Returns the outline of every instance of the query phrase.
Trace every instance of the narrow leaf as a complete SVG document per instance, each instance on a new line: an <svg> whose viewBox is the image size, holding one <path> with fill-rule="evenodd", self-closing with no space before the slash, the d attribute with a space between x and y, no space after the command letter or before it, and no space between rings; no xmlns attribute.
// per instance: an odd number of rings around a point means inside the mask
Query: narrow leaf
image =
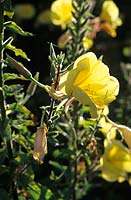
<svg viewBox="0 0 131 200"><path fill-rule="evenodd" d="M15 22L9 21L10 22L6 22L4 25L7 29L12 31L23 36L33 36L33 34L32 33L23 31L21 27L18 26Z"/></svg>
<svg viewBox="0 0 131 200"><path fill-rule="evenodd" d="M20 56L25 59L29 61L30 61L30 60L26 54L22 49L18 49L14 46L10 44L9 44L5 47L8 49L14 52L16 56Z"/></svg>

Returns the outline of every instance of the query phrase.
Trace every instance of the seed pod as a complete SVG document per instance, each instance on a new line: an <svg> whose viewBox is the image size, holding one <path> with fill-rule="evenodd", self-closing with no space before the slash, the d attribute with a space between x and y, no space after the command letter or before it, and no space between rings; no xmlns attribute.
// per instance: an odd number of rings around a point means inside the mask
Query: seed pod
<svg viewBox="0 0 131 200"><path fill-rule="evenodd" d="M42 160L45 155L47 152L47 139L46 135L48 130L46 126L43 127L43 126L39 127L38 126L37 133L34 143L34 147L33 158L39 162L40 163L42 163Z"/></svg>

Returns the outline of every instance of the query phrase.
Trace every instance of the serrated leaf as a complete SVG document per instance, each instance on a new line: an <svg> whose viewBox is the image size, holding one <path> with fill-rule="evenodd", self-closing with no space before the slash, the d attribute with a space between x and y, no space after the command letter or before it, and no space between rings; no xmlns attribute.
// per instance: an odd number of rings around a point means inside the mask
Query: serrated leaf
<svg viewBox="0 0 131 200"><path fill-rule="evenodd" d="M23 36L33 36L33 34L32 33L23 31L23 29L14 22L12 21L8 21L10 22L6 22L4 25L7 29L12 31Z"/></svg>
<svg viewBox="0 0 131 200"><path fill-rule="evenodd" d="M29 61L30 61L30 60L26 54L22 49L18 49L14 46L10 44L9 44L5 47L8 49L14 52L16 56L20 56L25 59Z"/></svg>

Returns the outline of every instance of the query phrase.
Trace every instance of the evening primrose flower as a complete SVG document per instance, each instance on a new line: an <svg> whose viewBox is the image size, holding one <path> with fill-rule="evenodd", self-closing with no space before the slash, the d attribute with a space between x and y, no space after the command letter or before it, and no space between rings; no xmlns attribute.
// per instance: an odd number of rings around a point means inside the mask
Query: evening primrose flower
<svg viewBox="0 0 131 200"><path fill-rule="evenodd" d="M101 12L100 16L101 20L103 20L105 23L103 27L103 29L106 29L109 34L114 37L116 36L116 32L115 30L117 27L122 25L122 21L119 16L119 10L117 6L112 0L107 0L109 1L104 1L104 3L103 3Z"/></svg>
<svg viewBox="0 0 131 200"><path fill-rule="evenodd" d="M102 177L106 180L110 182L112 182L116 181L121 182L125 180L127 175L127 173L131 172L131 154L125 146L118 140L112 140L108 142L106 139L105 144L105 150L104 154L100 160L101 169L102 173Z"/></svg>
<svg viewBox="0 0 131 200"><path fill-rule="evenodd" d="M73 8L72 5L72 0L57 0L53 2L51 6L51 17L52 23L56 25L61 26L62 29L65 29L68 24L70 23L73 16L72 15Z"/></svg>
<svg viewBox="0 0 131 200"><path fill-rule="evenodd" d="M74 63L73 69L68 72L62 76L61 75L59 86L59 90L64 93L68 96L71 97L75 97L75 99L79 101L83 104L92 106L96 105L96 107L102 108L107 104L111 102L116 99L116 95L118 94L119 88L119 83L117 79L109 74L109 69L101 60L97 59L96 55L91 52L89 52L79 57Z"/></svg>

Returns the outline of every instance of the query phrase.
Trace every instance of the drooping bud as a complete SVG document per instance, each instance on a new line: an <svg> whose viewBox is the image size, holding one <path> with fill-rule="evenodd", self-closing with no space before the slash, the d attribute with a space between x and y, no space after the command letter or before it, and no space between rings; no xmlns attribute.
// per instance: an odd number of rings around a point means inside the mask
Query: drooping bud
<svg viewBox="0 0 131 200"><path fill-rule="evenodd" d="M24 76L25 78L30 79L32 78L32 75L29 70L26 69L21 63L17 61L13 58L7 54L7 61L9 64L10 65L13 67L14 67L18 70L20 74Z"/></svg>
<svg viewBox="0 0 131 200"><path fill-rule="evenodd" d="M37 132L36 139L35 137L34 145L33 158L40 163L42 163L42 160L45 155L47 152L47 139L46 135L48 131L47 127L46 126L45 124L44 126L42 126L38 127Z"/></svg>

